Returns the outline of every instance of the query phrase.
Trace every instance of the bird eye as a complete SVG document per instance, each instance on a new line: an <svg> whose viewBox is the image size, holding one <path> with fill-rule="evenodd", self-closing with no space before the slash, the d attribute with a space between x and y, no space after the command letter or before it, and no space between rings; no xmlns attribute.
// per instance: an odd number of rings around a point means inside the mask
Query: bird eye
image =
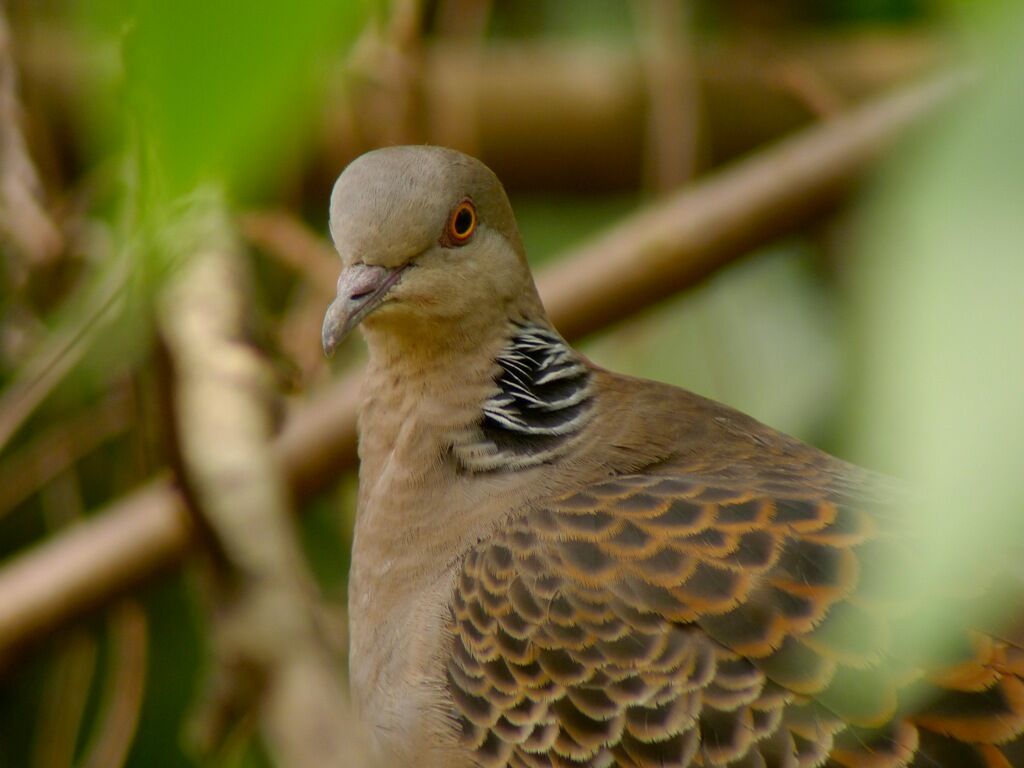
<svg viewBox="0 0 1024 768"><path fill-rule="evenodd" d="M471 201L466 200L458 204L452 212L447 223L444 239L448 245L458 246L466 243L473 234L477 225L477 217L475 207Z"/></svg>

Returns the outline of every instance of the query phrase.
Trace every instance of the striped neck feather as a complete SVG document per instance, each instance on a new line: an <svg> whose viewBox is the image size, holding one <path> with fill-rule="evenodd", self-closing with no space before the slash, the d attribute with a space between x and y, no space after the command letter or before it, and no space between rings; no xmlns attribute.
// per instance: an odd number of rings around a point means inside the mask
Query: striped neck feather
<svg viewBox="0 0 1024 768"><path fill-rule="evenodd" d="M514 323L511 338L495 360L499 370L494 380L498 390L483 403L481 417L471 438L454 449L457 458L465 469L472 472L525 469L551 461L564 452L589 420L592 393L590 385L591 374L580 356L553 329L534 323Z"/></svg>

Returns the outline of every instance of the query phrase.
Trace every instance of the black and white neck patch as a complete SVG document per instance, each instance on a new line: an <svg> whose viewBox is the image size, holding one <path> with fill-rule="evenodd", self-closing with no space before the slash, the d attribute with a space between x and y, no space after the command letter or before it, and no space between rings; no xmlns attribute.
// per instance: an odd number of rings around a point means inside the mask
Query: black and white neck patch
<svg viewBox="0 0 1024 768"><path fill-rule="evenodd" d="M587 422L591 404L590 372L578 354L553 330L541 325L516 323L509 343L495 359L500 371L494 380L499 390L484 402L480 421L473 439L453 448L458 459L469 472L485 472L500 469L523 469L550 461L560 454Z"/></svg>

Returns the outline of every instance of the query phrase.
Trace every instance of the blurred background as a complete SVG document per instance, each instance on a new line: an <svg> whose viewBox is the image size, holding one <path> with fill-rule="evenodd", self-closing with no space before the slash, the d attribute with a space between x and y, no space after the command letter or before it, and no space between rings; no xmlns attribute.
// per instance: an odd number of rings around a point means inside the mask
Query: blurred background
<svg viewBox="0 0 1024 768"><path fill-rule="evenodd" d="M257 765L287 764L266 714L269 663L222 631L255 560L233 550L232 527L207 514L201 448L221 439L181 392L203 391L187 339L198 308L180 295L206 285L244 367L257 425L245 439L275 445L259 466L285 466L270 490L279 529L252 522L249 535L288 543L282 552L331 670L344 667L344 596L356 484L351 442L352 377L365 353L355 337L327 364L318 331L338 270L326 233L330 185L347 162L373 146L424 142L457 147L482 158L507 185L532 263L556 310L602 247L623 246L654 279L612 311L575 313L571 335L598 365L687 387L833 452L927 487L918 511L936 536L933 581L958 558L984 558L1021 535L1019 471L1024 462L1024 20L1019 2L914 0L471 0L327 1L8 0L0 22L0 767ZM225 269L182 278L212 248ZM793 175L802 157L813 158L809 173Z"/></svg>

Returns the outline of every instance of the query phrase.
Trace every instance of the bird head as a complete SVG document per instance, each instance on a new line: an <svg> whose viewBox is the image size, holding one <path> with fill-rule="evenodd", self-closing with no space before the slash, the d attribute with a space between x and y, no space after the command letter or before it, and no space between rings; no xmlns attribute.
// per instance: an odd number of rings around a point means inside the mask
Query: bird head
<svg viewBox="0 0 1024 768"><path fill-rule="evenodd" d="M497 177L481 162L454 150L430 146L398 146L371 151L354 160L341 174L333 189L330 206L330 231L343 265L335 298L326 313L322 333L323 347L328 356L351 330L361 324L365 330L399 336L436 338L461 335L499 315L506 317L540 310L510 203Z"/></svg>

